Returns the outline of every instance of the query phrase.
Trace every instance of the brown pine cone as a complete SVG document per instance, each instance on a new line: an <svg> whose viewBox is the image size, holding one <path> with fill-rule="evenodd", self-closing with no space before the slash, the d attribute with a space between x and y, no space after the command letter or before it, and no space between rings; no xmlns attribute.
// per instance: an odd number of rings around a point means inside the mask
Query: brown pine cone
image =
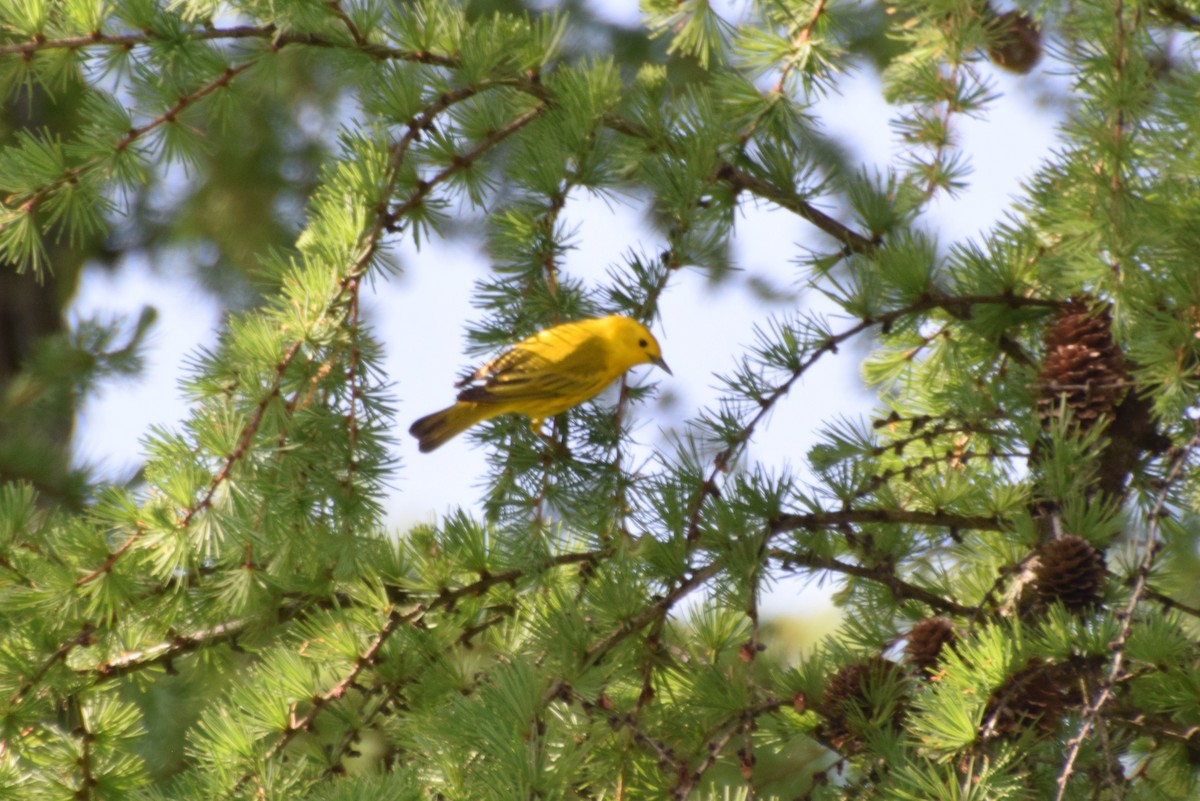
<svg viewBox="0 0 1200 801"><path fill-rule="evenodd" d="M889 679L900 670L895 663L881 657L874 657L865 662L852 663L842 666L831 678L823 693L819 710L826 719L824 732L835 749L858 750L862 745L854 723L854 711L859 710L863 718L872 718L866 690L869 683ZM892 721L898 727L902 722L905 712L905 704L898 704Z"/></svg>
<svg viewBox="0 0 1200 801"><path fill-rule="evenodd" d="M1085 430L1090 428L1102 418L1111 420L1117 405L1125 394L1128 372L1121 351L1112 336L1112 320L1109 306L1094 307L1089 298L1073 298L1064 304L1044 338L1045 355L1040 373L1039 411L1044 425L1059 414L1063 403L1069 408L1075 427Z"/></svg>
<svg viewBox="0 0 1200 801"><path fill-rule="evenodd" d="M907 663L914 665L920 674L925 675L935 671L943 647L954 642L957 636L952 622L940 617L930 617L917 622L909 631L907 644L905 650Z"/></svg>
<svg viewBox="0 0 1200 801"><path fill-rule="evenodd" d="M1045 602L1061 601L1068 610L1081 611L1091 608L1099 602L1106 576L1106 567L1103 555L1083 538L1073 535L1066 535L1042 546L1036 568L1034 585L1040 599Z"/></svg>
<svg viewBox="0 0 1200 801"><path fill-rule="evenodd" d="M1029 73L1042 55L1041 34L1031 17L1019 11L1013 10L994 15L991 20L990 30L992 34L988 47L988 56L994 64L1013 73L1022 74Z"/></svg>
<svg viewBox="0 0 1200 801"><path fill-rule="evenodd" d="M1013 674L992 695L988 702L983 719L985 737L992 734L1009 735L1018 734L1034 726L1043 733L1053 733L1060 726L1065 708L1076 701L1068 684L1069 676L1063 668L1034 657L1020 670Z"/></svg>

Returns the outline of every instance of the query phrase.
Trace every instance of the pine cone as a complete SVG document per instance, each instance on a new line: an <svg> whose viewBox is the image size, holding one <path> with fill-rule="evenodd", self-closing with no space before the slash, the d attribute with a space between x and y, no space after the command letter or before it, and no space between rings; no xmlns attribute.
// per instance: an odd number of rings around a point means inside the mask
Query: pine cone
<svg viewBox="0 0 1200 801"><path fill-rule="evenodd" d="M853 710L860 710L864 718L872 717L866 690L868 682L891 678L899 669L895 663L880 657L875 657L865 662L853 663L842 666L831 678L823 694L819 710L826 718L824 732L835 749L858 750L862 745L852 719ZM904 704L899 704L896 709L893 721L899 727L904 715Z"/></svg>
<svg viewBox="0 0 1200 801"><path fill-rule="evenodd" d="M1060 725L1065 707L1077 700L1069 687L1069 673L1061 667L1034 657L1019 671L1010 676L1004 684L994 692L985 709L984 720L984 735L995 734L1006 735L1019 734L1033 725L1046 734L1053 733Z"/></svg>
<svg viewBox="0 0 1200 801"><path fill-rule="evenodd" d="M1074 611L1087 609L1098 603L1106 575L1106 567L1103 555L1084 539L1074 535L1067 535L1043 545L1039 555L1039 563L1035 570L1035 587L1040 598L1046 602L1061 601L1067 609Z"/></svg>
<svg viewBox="0 0 1200 801"><path fill-rule="evenodd" d="M1041 38L1040 32L1030 17L1019 11L1014 10L992 15L990 28L992 33L988 47L988 56L994 64L1013 73L1022 74L1029 73L1042 55Z"/></svg>
<svg viewBox="0 0 1200 801"><path fill-rule="evenodd" d="M950 621L940 617L930 617L922 620L913 625L908 635L908 640L905 650L907 661L916 667L919 673L923 675L934 672L942 649L945 645L953 643L957 636L953 625Z"/></svg>
<svg viewBox="0 0 1200 801"><path fill-rule="evenodd" d="M1119 347L1112 338L1110 309L1107 304L1098 309L1094 308L1086 298L1073 298L1061 308L1054 323L1044 336L1045 356L1039 376L1041 391L1038 403L1043 425L1058 414L1063 401L1070 410L1075 426L1085 430L1091 428L1101 417L1111 419L1117 404L1125 393L1127 370Z"/></svg>

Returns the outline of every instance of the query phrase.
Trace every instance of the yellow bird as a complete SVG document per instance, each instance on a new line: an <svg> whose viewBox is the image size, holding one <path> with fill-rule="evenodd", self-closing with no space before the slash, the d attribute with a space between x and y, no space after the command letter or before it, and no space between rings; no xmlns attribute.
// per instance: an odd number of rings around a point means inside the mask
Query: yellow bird
<svg viewBox="0 0 1200 801"><path fill-rule="evenodd" d="M471 426L501 414L520 413L532 418L534 430L540 430L543 419L556 415L593 397L633 366L651 362L672 374L662 357L659 343L642 323L619 314L557 325L534 334L481 367L470 376L455 385L461 390L454 405L419 419L409 428L409 433L418 439L420 452L432 451Z"/></svg>

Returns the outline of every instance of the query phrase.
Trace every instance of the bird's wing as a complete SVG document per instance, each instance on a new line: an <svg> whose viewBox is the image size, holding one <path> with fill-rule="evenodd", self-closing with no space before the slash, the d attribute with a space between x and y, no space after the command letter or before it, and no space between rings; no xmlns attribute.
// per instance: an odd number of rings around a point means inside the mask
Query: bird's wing
<svg viewBox="0 0 1200 801"><path fill-rule="evenodd" d="M503 353L477 371L471 380L482 380L481 384L465 387L457 400L476 402L518 402L553 398L590 397L609 383L605 345L599 337L586 337L569 349L536 347L528 341Z"/></svg>

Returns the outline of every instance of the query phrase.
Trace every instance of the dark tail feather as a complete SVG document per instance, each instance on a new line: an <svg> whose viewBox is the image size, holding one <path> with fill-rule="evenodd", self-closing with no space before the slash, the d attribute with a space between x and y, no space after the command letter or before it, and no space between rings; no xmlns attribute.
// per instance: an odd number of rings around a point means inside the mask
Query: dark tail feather
<svg viewBox="0 0 1200 801"><path fill-rule="evenodd" d="M420 452L425 453L433 451L480 419L471 408L466 408L461 404L457 404L419 419L410 426L409 433L418 439Z"/></svg>

